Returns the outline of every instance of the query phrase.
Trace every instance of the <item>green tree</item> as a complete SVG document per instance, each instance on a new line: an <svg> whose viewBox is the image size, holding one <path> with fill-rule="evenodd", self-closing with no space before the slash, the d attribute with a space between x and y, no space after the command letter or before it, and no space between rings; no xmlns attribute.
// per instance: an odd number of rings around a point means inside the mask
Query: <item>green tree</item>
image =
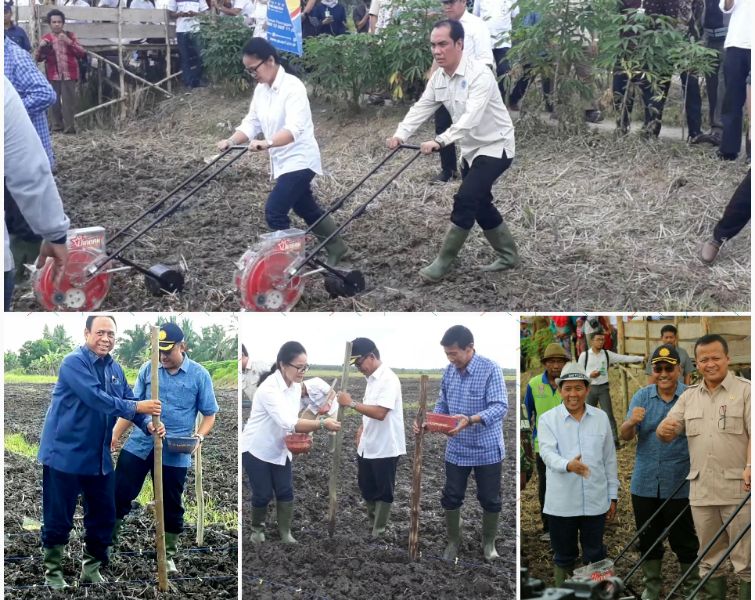
<svg viewBox="0 0 755 600"><path fill-rule="evenodd" d="M137 368L146 360L149 354L150 341L151 341L149 325L148 324L138 325L131 329L124 330L120 336L117 346L114 351L115 356L120 363L128 367Z"/></svg>
<svg viewBox="0 0 755 600"><path fill-rule="evenodd" d="M29 340L23 344L19 351L19 361L23 370L28 370L34 361L54 350L55 350L54 342L50 339L41 338L43 339Z"/></svg>
<svg viewBox="0 0 755 600"><path fill-rule="evenodd" d="M17 369L21 367L21 365L18 354L9 350L4 353L4 367L5 371L11 371Z"/></svg>
<svg viewBox="0 0 755 600"><path fill-rule="evenodd" d="M202 327L201 338L197 346L193 347L192 358L198 362L232 360L236 357L237 341L235 336L229 336L222 326L216 324L206 327Z"/></svg>

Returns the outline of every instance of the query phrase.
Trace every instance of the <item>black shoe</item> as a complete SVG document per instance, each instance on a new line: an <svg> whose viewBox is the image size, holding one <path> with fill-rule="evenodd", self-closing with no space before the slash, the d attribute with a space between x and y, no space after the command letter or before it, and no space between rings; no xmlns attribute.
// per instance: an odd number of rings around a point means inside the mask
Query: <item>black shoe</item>
<svg viewBox="0 0 755 600"><path fill-rule="evenodd" d="M443 170L430 181L436 183L445 183L459 178L459 171L449 171Z"/></svg>
<svg viewBox="0 0 755 600"><path fill-rule="evenodd" d="M585 110L585 121L591 123L597 123L602 122L604 118L601 111L596 109L591 110Z"/></svg>
<svg viewBox="0 0 755 600"><path fill-rule="evenodd" d="M721 160L730 161L735 161L737 158L737 154L728 153L724 153L719 150L717 153L717 157Z"/></svg>
<svg viewBox="0 0 755 600"><path fill-rule="evenodd" d="M701 144L706 143L715 146L720 146L720 136L714 133L703 133L698 135L692 139L692 135L689 143L694 144Z"/></svg>

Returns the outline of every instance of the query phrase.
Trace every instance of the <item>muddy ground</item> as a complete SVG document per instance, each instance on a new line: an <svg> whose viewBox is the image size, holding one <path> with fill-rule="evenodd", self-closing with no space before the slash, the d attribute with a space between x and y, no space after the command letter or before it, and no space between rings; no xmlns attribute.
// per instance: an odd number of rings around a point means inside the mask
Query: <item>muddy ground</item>
<svg viewBox="0 0 755 600"><path fill-rule="evenodd" d="M443 512L439 502L444 479L445 436L426 433L423 450L420 538L421 559L413 564L408 559L409 507L414 447L411 423L416 415L419 390L418 380L402 380L407 449L407 455L400 460L397 473L394 505L386 537L378 542L372 540L356 479L355 431L361 421L348 410L344 425L342 465L335 536L328 538L328 483L330 464L327 434L316 434L311 452L295 457L293 467L295 498L293 533L300 544L293 546L280 544L275 524L274 507L269 509L265 543L256 547L249 542L250 519L244 518L242 566L243 599L280 600L295 598L314 598L322 600L352 600L358 598L431 599L474 598L514 598L516 591L515 424L515 410L511 404L504 422L506 457L503 464L503 504L497 546L501 559L491 564L484 564L480 543L481 509L476 499L476 484L470 479L463 511L464 528L462 548L456 565L446 564L441 559L446 540ZM244 475L242 515L247 515L251 497L248 480ZM428 390L428 407L432 408L437 397L439 380L431 381ZM364 383L352 381L349 386L358 399L363 392ZM508 388L510 400L515 397L512 383Z"/></svg>
<svg viewBox="0 0 755 600"><path fill-rule="evenodd" d="M728 244L714 267L703 266L696 254L746 170L745 164L716 162L712 149L688 146L680 141L643 142L635 135L618 140L607 134L566 135L531 118L517 123L517 154L512 167L493 188L497 204L517 241L523 264L511 272L482 273L477 269L495 257L478 228L470 237L452 274L439 285L424 285L416 273L434 258L447 225L457 184L431 185L427 181L438 172L438 158L418 158L344 234L352 251L348 264L365 272L368 289L356 298L330 298L318 275L310 279L296 310L314 311L531 310L729 310L750 308L750 229ZM205 164L204 159L215 154L215 142L228 137L248 109L248 96L229 96L217 89L209 88L177 96L157 106L150 115L128 121L116 129L83 129L75 136L55 135L59 189L74 227L103 225L110 235ZM188 265L184 292L162 299L150 296L136 272L118 272L103 307L113 311L154 310L233 311L240 305L233 281L234 263L265 229L263 206L272 187L266 155L246 156L215 179L166 222L125 254L146 268L157 263ZM385 156L384 139L392 134L407 107L365 108L360 115L348 115L313 98L314 130L322 151L325 175L316 179L316 194L325 206L345 192ZM368 183L335 217L340 222L387 178L385 174ZM38 310L28 287L15 294L15 310ZM410 151L401 152L386 174L411 157ZM418 142L433 136L428 127L412 141Z"/></svg>
<svg viewBox="0 0 755 600"><path fill-rule="evenodd" d="M39 533L23 529L24 519L42 520L41 492L42 468L37 462L5 450L4 543L4 572L5 598L19 599L44 597L67 598L77 595L105 599L158 597L154 556L154 521L148 507L136 508L130 513L110 565L103 572L109 583L88 586L83 590L74 587L64 592L52 592L42 585L44 577ZM196 525L192 522L181 537L176 564L180 572L171 582L171 591L159 597L184 598L237 598L237 532L218 525L206 525L204 546L196 547ZM237 481L234 457L237 452L237 394L235 390L216 390L220 411L214 430L203 446L203 486L205 498L212 500L218 510L233 512L237 510ZM4 434L21 433L29 443L38 444L45 413L50 401L52 385L5 385ZM64 574L69 584L77 580L80 568L83 537L82 513L79 507L74 520L74 527L63 564ZM194 469L189 469L184 494L188 501L194 503Z"/></svg>

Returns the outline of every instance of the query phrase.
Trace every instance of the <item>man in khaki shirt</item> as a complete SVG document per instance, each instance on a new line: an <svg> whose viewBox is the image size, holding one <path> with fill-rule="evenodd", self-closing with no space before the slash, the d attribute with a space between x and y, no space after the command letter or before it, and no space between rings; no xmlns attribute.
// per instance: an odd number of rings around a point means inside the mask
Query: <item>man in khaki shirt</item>
<svg viewBox="0 0 755 600"><path fill-rule="evenodd" d="M422 96L412 107L387 143L390 149L396 148L416 132L419 127L443 105L451 114L452 124L434 139L421 144L421 151L426 154L440 150L459 141L461 146L463 182L454 197L450 226L438 256L430 265L420 270L421 277L429 282L438 282L446 275L475 223L479 224L498 257L493 263L481 268L485 271L496 271L516 267L519 261L515 242L500 213L493 204L492 185L511 165L515 151L514 128L508 112L501 98L493 72L483 62L464 56L465 33L461 22L453 20L442 20L435 24L430 39L433 56L439 68L433 73Z"/></svg>
<svg viewBox="0 0 755 600"><path fill-rule="evenodd" d="M751 476L750 453L750 382L729 372L728 346L724 338L716 333L699 338L695 345L696 364L704 380L702 384L691 386L683 393L670 413L658 426L656 433L663 442L670 442L683 432L687 435L690 457L690 505L701 549L708 543L750 490ZM750 505L740 511L700 563L700 576L704 577L743 528L750 523ZM748 532L731 552L729 558L739 579L739 599L750 598L750 532ZM726 577L720 575L709 579L706 590L712 599L726 599Z"/></svg>

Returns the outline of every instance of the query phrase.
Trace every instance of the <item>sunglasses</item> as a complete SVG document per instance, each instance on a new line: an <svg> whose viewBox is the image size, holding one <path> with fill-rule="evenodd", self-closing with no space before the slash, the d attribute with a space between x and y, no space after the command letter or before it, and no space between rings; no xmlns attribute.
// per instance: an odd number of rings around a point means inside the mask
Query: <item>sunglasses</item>
<svg viewBox="0 0 755 600"><path fill-rule="evenodd" d="M656 373L664 372L668 372L670 373L674 371L676 367L672 365L668 364L655 364L657 365L653 365L653 371Z"/></svg>

